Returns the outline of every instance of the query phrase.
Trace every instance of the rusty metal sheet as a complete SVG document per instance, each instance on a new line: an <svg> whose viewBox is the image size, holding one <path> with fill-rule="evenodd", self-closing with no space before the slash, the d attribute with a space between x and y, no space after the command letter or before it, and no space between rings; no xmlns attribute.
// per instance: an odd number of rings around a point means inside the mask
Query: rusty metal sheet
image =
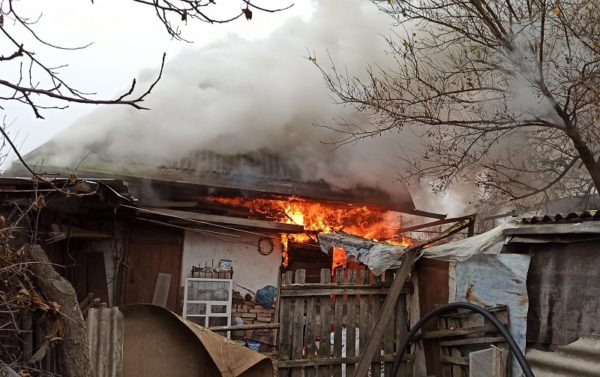
<svg viewBox="0 0 600 377"><path fill-rule="evenodd" d="M89 340L92 362L97 377L187 377L191 376L206 377L273 377L273 367L271 359L186 320L164 308L146 304L140 304L110 308L90 309L87 320Z"/></svg>
<svg viewBox="0 0 600 377"><path fill-rule="evenodd" d="M546 352L538 350L529 350L526 355L528 361L536 377L579 377L583 376L594 377L600 377L600 335L584 335L579 339L572 343L558 348L555 352Z"/></svg>

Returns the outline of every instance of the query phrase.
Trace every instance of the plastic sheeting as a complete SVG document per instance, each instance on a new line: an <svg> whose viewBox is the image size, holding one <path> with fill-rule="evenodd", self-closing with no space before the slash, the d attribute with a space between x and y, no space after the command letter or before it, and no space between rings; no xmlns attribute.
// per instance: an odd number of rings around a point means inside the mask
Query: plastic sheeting
<svg viewBox="0 0 600 377"><path fill-rule="evenodd" d="M482 306L508 305L509 309L510 332L523 352L525 352L527 327L527 316L529 304L526 280L531 257L527 254L502 254L498 255L476 255L466 261L452 262L450 266L450 287L449 302L469 302ZM523 374L518 363L513 357L512 366L512 377L519 377Z"/></svg>
<svg viewBox="0 0 600 377"><path fill-rule="evenodd" d="M398 268L401 264L404 257L404 247L372 242L364 239L343 234L330 233L328 234L320 233L318 237L321 249L324 253L328 254L333 247L343 247L346 252L346 258L347 258L366 265L373 274L379 276L387 269Z"/></svg>
<svg viewBox="0 0 600 377"><path fill-rule="evenodd" d="M441 245L431 247L424 250L424 257L442 260L453 261L464 261L478 254L484 254L499 255L507 238L504 234L505 229L519 227L515 222L508 222L487 232L460 240Z"/></svg>
<svg viewBox="0 0 600 377"><path fill-rule="evenodd" d="M376 275L380 275L385 270L399 267L404 257L405 247L373 242L365 239L340 233L320 233L318 237L321 249L327 255L333 247L342 247L346 252L346 257L365 265ZM479 254L499 255L508 238L504 233L506 229L520 227L516 222L509 222L482 234L445 244L424 249L423 256L429 258L450 261L463 261Z"/></svg>

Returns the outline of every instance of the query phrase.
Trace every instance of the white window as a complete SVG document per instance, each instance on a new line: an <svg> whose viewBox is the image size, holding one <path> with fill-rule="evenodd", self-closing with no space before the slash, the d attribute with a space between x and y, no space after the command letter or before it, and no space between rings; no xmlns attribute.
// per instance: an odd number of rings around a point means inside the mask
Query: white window
<svg viewBox="0 0 600 377"><path fill-rule="evenodd" d="M187 278L185 282L184 296L183 315L186 319L196 323L206 328L216 326L230 326L232 299L232 279Z"/></svg>

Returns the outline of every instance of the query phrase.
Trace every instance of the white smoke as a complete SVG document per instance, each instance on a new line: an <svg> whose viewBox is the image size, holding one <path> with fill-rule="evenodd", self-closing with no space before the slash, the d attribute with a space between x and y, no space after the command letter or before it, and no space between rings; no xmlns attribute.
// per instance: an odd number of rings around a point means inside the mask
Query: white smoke
<svg viewBox="0 0 600 377"><path fill-rule="evenodd" d="M311 20L292 19L266 39L250 41L231 36L206 48L189 50L167 62L163 78L145 104L151 111L139 111L128 108L104 107L92 112L55 137L53 142L57 149L45 157L47 165L74 168L85 155L92 154L82 165L94 165L94 155L103 155L114 161L158 165L185 157L194 151L209 150L223 154L239 154L265 149L295 162L305 179L324 180L337 187L347 188L359 185L377 186L392 192L397 185L399 167L398 146L402 138L400 134L387 134L383 137L337 148L323 142L336 138L332 131L313 125L317 123L329 124L344 117L360 124L368 123L367 116L335 104L318 70L306 57L315 54L320 64L327 66L331 57L339 67L346 67L352 74L365 72L364 66L373 62L386 65L385 42L381 35L389 32L390 19L369 2L355 0L342 2L319 2ZM148 71L140 75L140 88L152 81L154 72Z"/></svg>

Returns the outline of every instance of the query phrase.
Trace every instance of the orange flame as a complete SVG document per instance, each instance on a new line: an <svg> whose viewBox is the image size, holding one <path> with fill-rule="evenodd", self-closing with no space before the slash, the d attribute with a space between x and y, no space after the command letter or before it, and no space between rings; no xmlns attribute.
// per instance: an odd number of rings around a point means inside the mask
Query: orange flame
<svg viewBox="0 0 600 377"><path fill-rule="evenodd" d="M332 252L333 256L332 269L335 269L339 267L343 267L346 263L346 254L345 250L341 247L333 247L333 251Z"/></svg>
<svg viewBox="0 0 600 377"><path fill-rule="evenodd" d="M308 201L300 198L292 197L286 200L255 199L251 200L240 198L223 198L211 197L211 201L228 206L248 208L250 214L258 218L264 218L282 223L302 225L307 233L282 235L283 254L283 265L287 266L288 261L287 248L288 242L306 243L311 241L310 233L327 233L343 231L348 234L380 242L386 242L394 245L407 247L413 245L409 240L396 234L395 230L401 227L399 214L379 208L348 204L334 205ZM346 258L344 253L344 263Z"/></svg>
<svg viewBox="0 0 600 377"><path fill-rule="evenodd" d="M289 239L287 234L281 234L282 252L282 263L283 267L287 267L289 263L288 247L288 243Z"/></svg>

